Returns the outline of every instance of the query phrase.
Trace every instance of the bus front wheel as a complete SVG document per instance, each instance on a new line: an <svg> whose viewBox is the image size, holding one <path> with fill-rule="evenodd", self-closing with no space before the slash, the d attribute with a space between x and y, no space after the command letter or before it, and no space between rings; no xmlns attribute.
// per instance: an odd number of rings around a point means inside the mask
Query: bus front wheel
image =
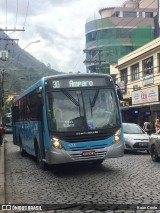
<svg viewBox="0 0 160 213"><path fill-rule="evenodd" d="M48 165L41 159L40 154L40 150L37 144L35 149L36 153L36 161L39 168L45 171L48 170Z"/></svg>
<svg viewBox="0 0 160 213"><path fill-rule="evenodd" d="M93 161L93 164L98 165L102 164L103 162L104 161L100 159L98 160Z"/></svg>

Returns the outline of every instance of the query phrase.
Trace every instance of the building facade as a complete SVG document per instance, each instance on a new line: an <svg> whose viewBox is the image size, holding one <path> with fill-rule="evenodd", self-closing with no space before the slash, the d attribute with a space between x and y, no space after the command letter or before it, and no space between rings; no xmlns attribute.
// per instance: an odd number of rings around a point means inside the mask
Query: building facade
<svg viewBox="0 0 160 213"><path fill-rule="evenodd" d="M156 22L156 18L158 13L158 0L128 0L120 7L116 7L104 8L99 10L100 18L89 19L85 25L86 45L85 54L86 52L86 60L83 62L86 64L87 72L93 72L110 73L110 64L116 62L120 58L138 48L151 41L156 37L155 33L155 29L157 28Z"/></svg>
<svg viewBox="0 0 160 213"><path fill-rule="evenodd" d="M124 122L130 122L137 123L142 126L145 121L147 121L151 123L153 130L154 128L155 119L160 118L160 37L150 42L127 55L119 59L117 64L111 66L111 71L116 77L116 82L121 85L123 85L123 97L124 101L121 104L122 116Z"/></svg>

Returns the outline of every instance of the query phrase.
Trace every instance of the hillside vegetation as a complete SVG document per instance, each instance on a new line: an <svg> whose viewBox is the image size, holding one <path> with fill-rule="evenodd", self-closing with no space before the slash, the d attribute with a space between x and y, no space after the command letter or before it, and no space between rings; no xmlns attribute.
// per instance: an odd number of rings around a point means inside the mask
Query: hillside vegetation
<svg viewBox="0 0 160 213"><path fill-rule="evenodd" d="M3 31L0 31L0 51L4 50L8 50L9 54L7 61L4 61L0 60L0 64L1 74L4 70L4 91L9 91L6 93L10 94L17 93L21 93L21 91L25 89L34 83L42 77L45 76L51 75L60 74L59 72L53 69L51 69L49 65L47 66L43 63L38 60L26 51L20 48L17 44L17 43L12 40L5 40L7 39L5 38L10 39Z"/></svg>

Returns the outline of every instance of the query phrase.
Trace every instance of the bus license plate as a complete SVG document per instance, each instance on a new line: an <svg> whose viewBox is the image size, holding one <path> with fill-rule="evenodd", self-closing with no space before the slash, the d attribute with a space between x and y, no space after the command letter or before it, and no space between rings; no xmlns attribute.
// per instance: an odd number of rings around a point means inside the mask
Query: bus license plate
<svg viewBox="0 0 160 213"><path fill-rule="evenodd" d="M139 146L143 147L147 146L147 143L139 143Z"/></svg>
<svg viewBox="0 0 160 213"><path fill-rule="evenodd" d="M84 151L82 152L82 156L91 156L95 155L95 150L90 150L88 151Z"/></svg>

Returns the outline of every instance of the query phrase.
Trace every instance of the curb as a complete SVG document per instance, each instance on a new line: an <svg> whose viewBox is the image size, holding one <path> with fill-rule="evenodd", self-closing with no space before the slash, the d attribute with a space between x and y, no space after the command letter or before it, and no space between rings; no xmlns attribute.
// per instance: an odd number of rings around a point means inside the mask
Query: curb
<svg viewBox="0 0 160 213"><path fill-rule="evenodd" d="M2 147L0 147L0 204L5 204L5 163L4 156L5 148L5 144L4 142ZM1 210L1 212L5 212L3 211Z"/></svg>

